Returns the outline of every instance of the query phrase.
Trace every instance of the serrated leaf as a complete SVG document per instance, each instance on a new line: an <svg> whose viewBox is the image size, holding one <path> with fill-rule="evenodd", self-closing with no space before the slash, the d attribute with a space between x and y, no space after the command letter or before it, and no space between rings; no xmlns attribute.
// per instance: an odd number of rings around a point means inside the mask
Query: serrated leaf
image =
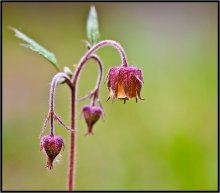
<svg viewBox="0 0 220 193"><path fill-rule="evenodd" d="M91 44L92 45L96 44L98 41L99 35L100 37L99 31L98 20L97 13L95 7L96 6L91 6L87 20L87 36Z"/></svg>
<svg viewBox="0 0 220 193"><path fill-rule="evenodd" d="M45 58L59 71L60 71L60 68L57 62L55 55L51 52L47 50L42 46L40 45L32 39L18 30L14 28L10 28L15 34L16 38L17 36L18 38L23 40L26 44L22 44L20 45L30 49L35 52L36 52L41 55Z"/></svg>

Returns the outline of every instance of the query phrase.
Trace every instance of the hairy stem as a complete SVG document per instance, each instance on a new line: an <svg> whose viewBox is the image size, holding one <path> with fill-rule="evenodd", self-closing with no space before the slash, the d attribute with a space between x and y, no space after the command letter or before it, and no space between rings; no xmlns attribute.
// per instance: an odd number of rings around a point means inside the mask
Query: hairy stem
<svg viewBox="0 0 220 193"><path fill-rule="evenodd" d="M103 72L103 64L101 60L97 55L94 54L89 57L96 61L99 66L99 77L98 77L96 85L94 90L98 92L99 92L100 85L102 80Z"/></svg>
<svg viewBox="0 0 220 193"><path fill-rule="evenodd" d="M70 87L72 90L72 84L70 78L64 73L60 72L56 74L53 78L51 83L50 92L50 99L49 106L50 122L51 120L50 125L50 132L51 136L54 136L54 123L53 119L54 113L54 105L55 91L57 84L61 77L62 78L66 78L64 79L68 82L67 83Z"/></svg>
<svg viewBox="0 0 220 193"><path fill-rule="evenodd" d="M74 190L75 184L75 168L76 140L76 133L72 131L75 131L76 121L76 108L77 104L76 100L77 96L77 84L81 70L84 65L89 58L91 58L95 60L98 64L101 70L100 69L99 77L98 81L96 85L97 91L94 95L98 95L98 93L102 77L103 70L102 65L102 63L99 58L95 55L93 53L103 46L112 46L116 48L118 50L121 57L122 66L128 66L127 58L125 52L123 48L120 44L115 41L111 40L105 40L96 44L87 51L81 59L78 64L72 78L72 83L73 87L71 91L71 128L70 143L69 162L69 166L68 171L69 169L68 178L68 190L70 191ZM93 96L93 99L92 104L94 104L97 96Z"/></svg>
<svg viewBox="0 0 220 193"><path fill-rule="evenodd" d="M96 62L99 66L99 75L95 88L95 90L99 91L99 88L101 83L103 72L103 65L101 61L98 56L94 55L90 55L92 56L86 58L86 59L79 63L75 72L73 76L73 88L71 91L71 103L70 101L71 109L71 129L72 129L70 137L70 150L69 155L68 182L68 190L70 191L74 190L75 184L75 170L76 150L76 133L74 132L72 132L76 130L76 111L77 103L76 99L77 95L77 85L79 76L82 68L88 59L90 59L90 58L96 61Z"/></svg>
<svg viewBox="0 0 220 193"><path fill-rule="evenodd" d="M70 144L69 161L69 166L68 171L69 169L68 178L68 190L71 191L72 191L75 186L75 164L76 146L76 133L72 131L73 129L75 132L75 128L76 108L76 88L75 85L71 91L71 102L70 100L71 110L70 114L71 118L71 129L72 129L70 135Z"/></svg>
<svg viewBox="0 0 220 193"><path fill-rule="evenodd" d="M111 40L104 40L96 44L87 51L81 59L75 71L74 75L72 79L73 85L76 85L80 71L83 66L83 65L88 59L92 54L100 48L104 46L112 46L116 48L119 52L121 57L123 67L124 66L128 66L127 58L125 52L123 48L120 44L115 41Z"/></svg>
<svg viewBox="0 0 220 193"><path fill-rule="evenodd" d="M93 54L92 54L89 59L91 58L92 59L97 62L97 63L99 66L99 76L96 83L95 87L91 92L84 96L80 99L78 100L80 101L84 100L88 98L92 98L92 99L91 103L94 104L95 104L95 100L99 98L98 97L100 86L102 80L103 72L103 64L101 60L97 55Z"/></svg>
<svg viewBox="0 0 220 193"><path fill-rule="evenodd" d="M53 137L54 135L54 127L53 114L51 113L50 126L50 136Z"/></svg>

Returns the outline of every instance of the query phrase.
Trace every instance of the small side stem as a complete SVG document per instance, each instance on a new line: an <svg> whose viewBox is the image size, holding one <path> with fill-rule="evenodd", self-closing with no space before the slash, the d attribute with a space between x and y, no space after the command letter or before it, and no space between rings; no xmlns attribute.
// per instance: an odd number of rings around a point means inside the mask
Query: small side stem
<svg viewBox="0 0 220 193"><path fill-rule="evenodd" d="M53 113L51 113L50 126L50 136L53 137L54 135L54 126Z"/></svg>
<svg viewBox="0 0 220 193"><path fill-rule="evenodd" d="M98 93L102 79L103 73L103 64L101 60L97 55L94 54L89 57L96 61L99 66L99 76L97 80L96 86L95 87L95 91L96 89Z"/></svg>
<svg viewBox="0 0 220 193"><path fill-rule="evenodd" d="M93 54L92 54L89 59L91 58L92 59L98 64L99 68L99 74L95 87L91 92L80 99L79 100L79 101L84 100L88 98L92 98L90 97L94 98L91 100L94 100L90 102L93 104L95 104L95 101L98 97L98 95L102 79L103 75L103 63L99 57L97 55Z"/></svg>
<svg viewBox="0 0 220 193"><path fill-rule="evenodd" d="M70 87L72 90L72 84L70 78L64 73L60 72L56 74L53 78L51 83L50 92L50 99L49 106L50 122L50 132L51 136L54 136L54 122L53 120L54 116L53 118L54 112L54 105L55 91L57 84L60 78L65 78L67 82L67 83Z"/></svg>
<svg viewBox="0 0 220 193"><path fill-rule="evenodd" d="M96 61L99 66L99 76L97 80L96 86L95 87L93 96L92 100L92 104L94 107L96 100L97 97L98 99L99 88L100 90L100 85L102 80L103 72L103 64L99 57L96 55L94 54L89 57Z"/></svg>

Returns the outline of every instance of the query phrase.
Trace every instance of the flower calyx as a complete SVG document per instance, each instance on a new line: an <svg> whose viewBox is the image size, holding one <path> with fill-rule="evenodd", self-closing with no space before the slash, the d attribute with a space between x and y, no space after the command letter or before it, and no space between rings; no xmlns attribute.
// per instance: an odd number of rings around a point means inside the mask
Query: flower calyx
<svg viewBox="0 0 220 193"><path fill-rule="evenodd" d="M99 106L89 105L87 105L82 108L82 113L86 122L88 129L87 128L87 133L84 135L92 135L93 133L93 125L99 120L102 115L103 117L103 109Z"/></svg>
<svg viewBox="0 0 220 193"><path fill-rule="evenodd" d="M60 152L63 147L63 151L64 149L64 141L62 137L57 135L46 135L41 138L40 145L40 150L44 150L46 154L48 159L47 162L46 167L51 170L53 167L53 162L56 157Z"/></svg>
<svg viewBox="0 0 220 193"><path fill-rule="evenodd" d="M124 104L128 99L135 98L137 103L137 99L143 100L143 99L140 94L143 83L143 75L141 69L133 66L119 66L117 67L113 67L110 69L106 79L107 81L107 86L110 92L110 95L107 101L111 98L113 103L115 97L119 99L124 100Z"/></svg>

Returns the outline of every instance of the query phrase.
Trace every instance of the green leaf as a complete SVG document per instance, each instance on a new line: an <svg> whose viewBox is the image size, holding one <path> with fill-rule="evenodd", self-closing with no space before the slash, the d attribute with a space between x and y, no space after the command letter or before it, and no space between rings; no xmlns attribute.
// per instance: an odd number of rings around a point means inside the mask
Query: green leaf
<svg viewBox="0 0 220 193"><path fill-rule="evenodd" d="M96 11L95 6L91 6L89 14L87 20L87 36L91 44L92 45L96 44L98 41L99 35L100 37L98 26L98 19Z"/></svg>
<svg viewBox="0 0 220 193"><path fill-rule="evenodd" d="M73 73L70 69L69 67L65 66L63 72L64 70L64 74L65 73L70 77L72 78L73 74Z"/></svg>
<svg viewBox="0 0 220 193"><path fill-rule="evenodd" d="M67 74L71 79L73 75L73 73L70 69L69 67L65 66L64 66L63 70L65 74ZM58 80L58 84L62 84L66 83L66 79L65 78L61 78Z"/></svg>
<svg viewBox="0 0 220 193"><path fill-rule="evenodd" d="M36 52L41 55L45 58L59 71L60 71L60 68L57 62L55 55L51 52L47 50L36 42L29 37L18 30L14 28L10 28L12 27L9 28L15 33L15 36L21 39L26 43L24 44L20 44L23 46L30 49L35 52Z"/></svg>

